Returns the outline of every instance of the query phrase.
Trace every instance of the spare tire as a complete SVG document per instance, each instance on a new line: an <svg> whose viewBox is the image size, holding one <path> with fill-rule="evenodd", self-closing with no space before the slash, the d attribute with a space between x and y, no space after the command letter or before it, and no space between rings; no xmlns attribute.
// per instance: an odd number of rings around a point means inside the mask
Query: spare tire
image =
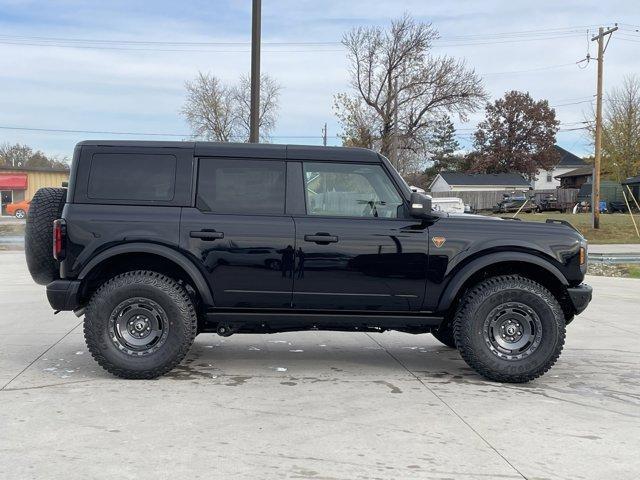
<svg viewBox="0 0 640 480"><path fill-rule="evenodd" d="M25 252L28 269L34 281L41 285L45 285L59 278L59 263L53 257L53 221L61 217L62 211L66 201L67 189L63 188L41 188L36 193L31 201L26 223L25 238Z"/></svg>

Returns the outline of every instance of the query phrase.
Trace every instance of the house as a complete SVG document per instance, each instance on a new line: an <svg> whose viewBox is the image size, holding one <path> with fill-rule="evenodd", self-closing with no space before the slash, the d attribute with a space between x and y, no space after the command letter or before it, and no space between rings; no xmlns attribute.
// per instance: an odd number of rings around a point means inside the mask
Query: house
<svg viewBox="0 0 640 480"><path fill-rule="evenodd" d="M629 192L640 204L640 175L638 175L633 177L629 177L621 182L622 185L625 190L625 192L629 197ZM630 199L631 202L634 199Z"/></svg>
<svg viewBox="0 0 640 480"><path fill-rule="evenodd" d="M559 176L566 173L581 167L584 167L588 165L584 160L561 147L554 145L554 147L560 156L560 159L556 166L551 170L542 170L538 172L534 180L532 180L532 185L535 190L551 190L557 188L560 184Z"/></svg>
<svg viewBox="0 0 640 480"><path fill-rule="evenodd" d="M521 175L513 173L487 174L472 174L457 172L441 172L434 178L429 187L429 191L434 192L452 192L475 191L496 191L501 192L522 191L526 191L530 189L530 182L524 179Z"/></svg>
<svg viewBox="0 0 640 480"><path fill-rule="evenodd" d="M62 168L28 168L5 166L0 166L0 210L3 215L5 214L5 205L31 199L37 190L44 187L60 187L63 182L67 182L69 178L69 170Z"/></svg>
<svg viewBox="0 0 640 480"><path fill-rule="evenodd" d="M589 165L578 168L556 176L554 178L560 181L560 188L580 188L584 184L591 181L592 176L593 172L593 167Z"/></svg>

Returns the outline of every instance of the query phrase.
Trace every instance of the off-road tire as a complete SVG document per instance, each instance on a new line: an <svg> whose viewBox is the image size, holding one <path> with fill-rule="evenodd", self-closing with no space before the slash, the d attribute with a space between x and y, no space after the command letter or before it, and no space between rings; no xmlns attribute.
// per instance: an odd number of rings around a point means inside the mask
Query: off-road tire
<svg viewBox="0 0 640 480"><path fill-rule="evenodd" d="M554 295L541 285L530 279L517 275L494 276L479 283L466 292L457 309L454 320L454 335L457 347L466 363L477 372L488 379L501 382L522 383L530 381L542 375L554 365L562 350L565 339L565 319L562 309ZM485 322L493 310L509 302L518 302L525 305L535 313L541 324L541 334L539 346L530 354L523 358L510 360L501 358L492 351L484 335Z"/></svg>
<svg viewBox="0 0 640 480"><path fill-rule="evenodd" d="M85 311L84 332L86 343L90 352L99 365L109 372L119 377L131 379L153 379L170 371L184 359L195 338L197 331L197 313L193 302L185 288L176 281L164 275L150 271L130 271L111 278L96 291L89 302ZM109 328L110 316L120 303L132 298L143 298L151 300L160 306L166 313L168 321L168 333L165 341L157 350L143 356L131 355L120 349L110 337Z"/></svg>
<svg viewBox="0 0 640 480"><path fill-rule="evenodd" d="M61 188L40 188L32 199L26 221L25 234L25 253L28 269L34 281L41 285L45 285L59 278L59 264L53 257L53 221L61 217L62 211L66 201L67 189Z"/></svg>
<svg viewBox="0 0 640 480"><path fill-rule="evenodd" d="M450 323L445 326L439 328L439 329L432 331L432 335L439 341L446 346L452 348L456 349L455 339L452 325Z"/></svg>

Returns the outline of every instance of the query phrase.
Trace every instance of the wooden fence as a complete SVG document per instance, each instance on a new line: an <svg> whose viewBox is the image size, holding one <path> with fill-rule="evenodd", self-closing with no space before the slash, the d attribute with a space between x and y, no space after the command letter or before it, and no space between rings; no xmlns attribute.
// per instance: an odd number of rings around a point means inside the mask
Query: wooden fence
<svg viewBox="0 0 640 480"><path fill-rule="evenodd" d="M503 195L508 191L450 191L448 192L426 192L431 196L437 198L455 197L460 198L475 211L481 211L492 210L494 206L503 200ZM528 196L533 195L538 203L545 195L552 194L556 196L560 204L568 206L573 206L577 201L577 194L580 189L563 189L559 188L550 190L537 190L523 193Z"/></svg>

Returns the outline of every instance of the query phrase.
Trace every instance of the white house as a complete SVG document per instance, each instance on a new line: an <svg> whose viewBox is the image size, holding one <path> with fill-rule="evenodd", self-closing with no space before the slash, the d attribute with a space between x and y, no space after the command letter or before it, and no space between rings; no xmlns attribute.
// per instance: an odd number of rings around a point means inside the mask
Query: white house
<svg viewBox="0 0 640 480"><path fill-rule="evenodd" d="M441 172L434 178L429 187L429 191L434 192L451 192L474 191L502 191L506 192L519 191L523 192L529 190L531 186L530 182L524 179L521 175L513 173L487 174L472 174L457 172Z"/></svg>
<svg viewBox="0 0 640 480"><path fill-rule="evenodd" d="M535 190L551 190L560 186L560 179L556 177L581 167L588 165L584 160L559 146L555 145L554 147L560 155L560 159L557 165L551 170L540 170L531 184Z"/></svg>

